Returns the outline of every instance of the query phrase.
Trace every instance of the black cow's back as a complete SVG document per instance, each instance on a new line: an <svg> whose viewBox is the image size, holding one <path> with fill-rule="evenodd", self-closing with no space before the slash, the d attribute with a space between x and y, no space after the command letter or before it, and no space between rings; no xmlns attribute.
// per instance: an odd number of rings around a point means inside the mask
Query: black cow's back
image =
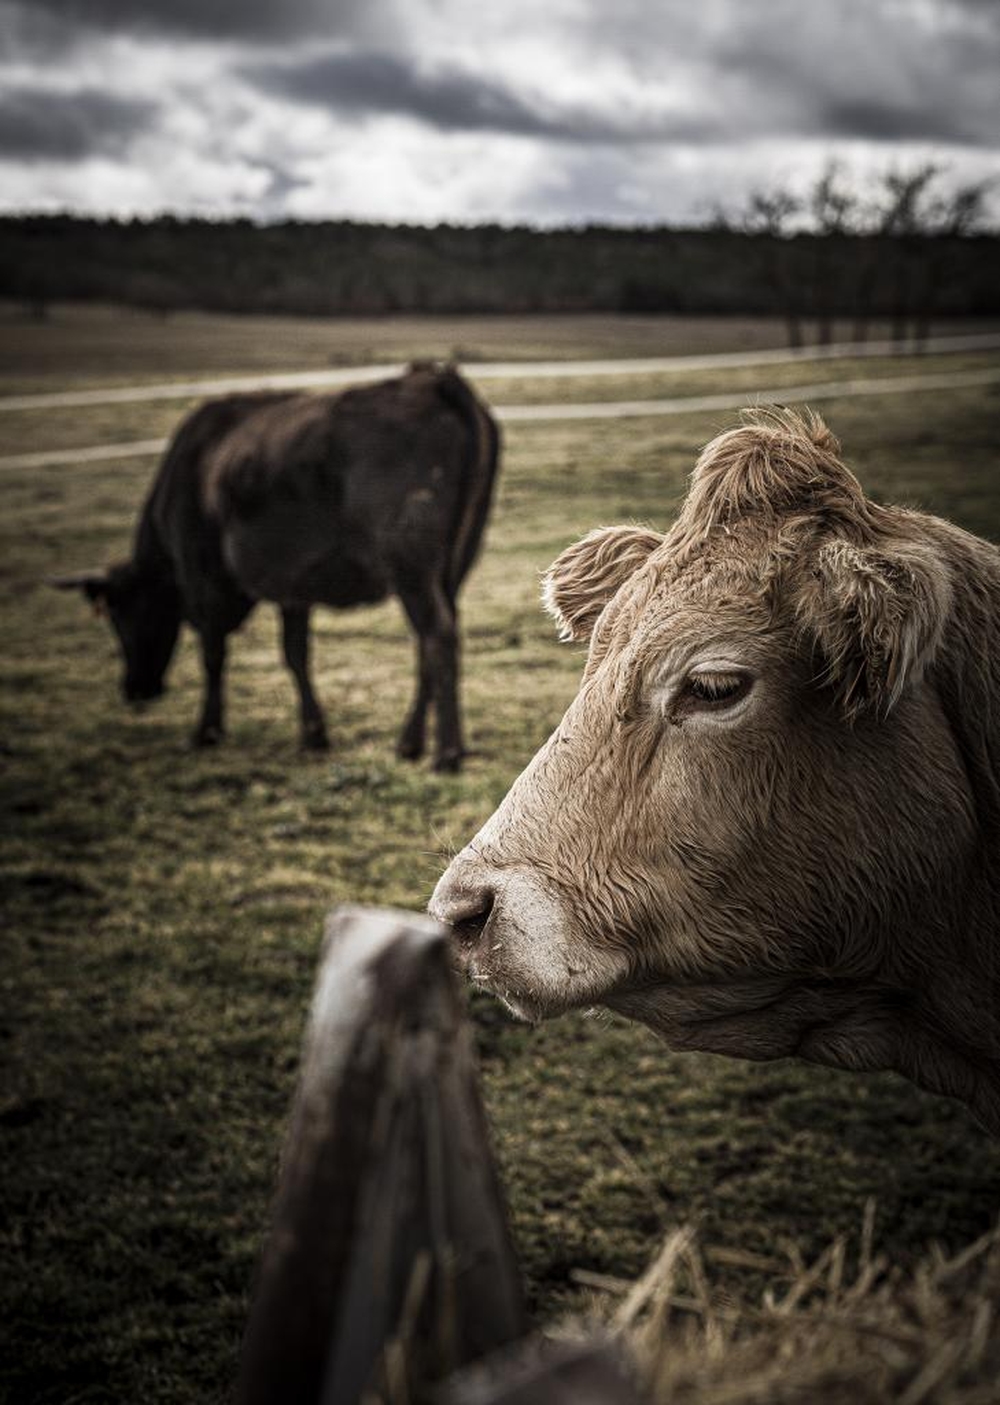
<svg viewBox="0 0 1000 1405"><path fill-rule="evenodd" d="M203 459L201 490L203 511L218 527L224 564L248 595L285 604L317 602L340 606L377 600L396 588L400 580L437 572L452 596L475 554L488 506L497 448L488 431L492 422L455 372L419 368L402 377L328 396L299 395L250 404Z"/></svg>

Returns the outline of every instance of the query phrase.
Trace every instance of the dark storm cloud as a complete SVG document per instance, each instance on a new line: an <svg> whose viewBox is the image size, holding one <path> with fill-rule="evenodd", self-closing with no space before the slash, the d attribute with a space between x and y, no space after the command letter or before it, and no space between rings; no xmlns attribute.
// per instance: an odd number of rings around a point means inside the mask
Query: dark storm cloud
<svg viewBox="0 0 1000 1405"><path fill-rule="evenodd" d="M690 6L689 0L618 0L613 11L599 0L590 0L582 22L587 44L600 52L609 46L625 57L636 76L649 84L683 71L698 75L696 105L712 112L732 143L760 135L931 142L976 146L995 145L1000 127L1000 0L940 0L935 4L916 4L901 0L843 0L836 6L805 6L798 0L761 0L755 5Z"/></svg>
<svg viewBox="0 0 1000 1405"><path fill-rule="evenodd" d="M1000 30L1000 9L995 0L945 0L944 9L946 10L952 7L960 11L966 11L985 16L996 29Z"/></svg>
<svg viewBox="0 0 1000 1405"><path fill-rule="evenodd" d="M241 75L262 90L299 103L318 105L336 113L357 116L378 114L411 116L441 131L480 131L581 142L614 143L672 139L697 142L709 140L721 134L712 116L663 121L638 118L616 121L596 111L547 105L492 78L451 65L429 70L408 60L384 53L353 50L328 53L294 62L246 65Z"/></svg>
<svg viewBox="0 0 1000 1405"><path fill-rule="evenodd" d="M32 0L21 8L48 14L52 19L72 28L106 32L138 33L151 31L190 37L239 39L288 38L319 33L336 35L366 32L372 11L381 7L365 0Z"/></svg>
<svg viewBox="0 0 1000 1405"><path fill-rule="evenodd" d="M830 154L864 168L916 159L927 151L971 180L988 173L1000 126L1000 0L839 0L836 6L808 5L799 0L706 0L503 0L472 15L460 0L0 0L0 145L9 183L0 203L77 202L85 208L188 208L305 214L420 211L426 216L626 219L695 213L794 170L804 182ZM93 151L116 157L101 172L64 170ZM462 134L443 161L441 135ZM141 163L130 144L138 131L145 135ZM80 91L65 97L53 90L71 82ZM409 118L405 131L385 118Z"/></svg>
<svg viewBox="0 0 1000 1405"><path fill-rule="evenodd" d="M842 0L836 8L783 0L692 6L689 0L615 0L581 0L556 22L566 41L565 53L553 52L553 63L582 65L615 57L636 77L638 98L629 111L608 113L597 104L558 105L508 79L434 59L424 37L449 9L449 0L85 0L0 0L0 56L84 44L101 33L158 34L162 46L187 38L243 42L243 59L219 55L221 86L234 70L271 95L323 107L334 115L405 114L435 130L500 133L583 144L742 142L763 136L945 142L971 146L992 144L1000 121L996 74L1000 69L1000 0L943 0L919 6L906 0ZM544 3L521 30L544 32L549 13ZM306 40L326 47L299 58ZM698 78L675 101L685 75ZM266 44L267 59L249 58Z"/></svg>
<svg viewBox="0 0 1000 1405"><path fill-rule="evenodd" d="M911 95L905 82L883 96L869 98L853 76L840 77L832 59L822 73L788 61L788 55L755 37L744 45L731 33L718 47L714 60L716 81L696 96L686 111L667 116L640 110L614 118L593 109L559 107L483 74L448 65L431 69L410 59L381 52L343 49L297 60L245 65L240 74L260 89L294 102L321 106L336 114L358 116L385 114L409 116L440 131L483 131L589 144L636 144L678 142L695 145L760 136L845 138L875 141L935 141L961 145L991 145L995 140L1000 104L979 98L968 83L962 104L931 79ZM982 64L983 54L963 65L968 79Z"/></svg>
<svg viewBox="0 0 1000 1405"><path fill-rule="evenodd" d="M816 115L817 127L821 133L834 137L859 138L877 142L908 141L941 141L961 145L990 145L986 134L970 131L951 111L929 112L923 108L869 100L846 100L830 99Z"/></svg>
<svg viewBox="0 0 1000 1405"><path fill-rule="evenodd" d="M37 7L0 0L0 62L35 65L50 60L53 55L63 52L72 46L76 37L76 28Z"/></svg>
<svg viewBox="0 0 1000 1405"><path fill-rule="evenodd" d="M68 93L24 87L8 89L0 94L0 156L31 163L48 160L80 161L94 154L122 155L128 148L134 136L152 125L158 108L152 102L118 97L93 89L83 89Z"/></svg>

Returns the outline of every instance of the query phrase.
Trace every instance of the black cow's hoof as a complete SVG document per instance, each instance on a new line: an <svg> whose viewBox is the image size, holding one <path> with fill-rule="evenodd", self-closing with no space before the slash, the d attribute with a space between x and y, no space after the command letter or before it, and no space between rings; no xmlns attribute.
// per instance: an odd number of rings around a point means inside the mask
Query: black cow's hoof
<svg viewBox="0 0 1000 1405"><path fill-rule="evenodd" d="M306 728L303 732L301 738L302 749L309 751L320 752L328 750L330 745L326 730L322 723L318 725Z"/></svg>
<svg viewBox="0 0 1000 1405"><path fill-rule="evenodd" d="M422 739L407 738L403 737L397 744L396 753L399 758L410 761L417 761L424 753L424 744Z"/></svg>
<svg viewBox="0 0 1000 1405"><path fill-rule="evenodd" d="M464 753L458 750L458 752L444 753L436 757L433 766L434 771L440 773L456 773L461 771Z"/></svg>
<svg viewBox="0 0 1000 1405"><path fill-rule="evenodd" d="M223 731L221 727L214 725L202 725L197 728L192 737L192 745L198 749L216 746L223 740Z"/></svg>

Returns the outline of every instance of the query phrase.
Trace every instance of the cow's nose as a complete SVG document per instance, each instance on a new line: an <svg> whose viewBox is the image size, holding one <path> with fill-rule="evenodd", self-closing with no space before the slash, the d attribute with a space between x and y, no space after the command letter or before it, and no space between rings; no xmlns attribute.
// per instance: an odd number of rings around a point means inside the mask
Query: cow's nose
<svg viewBox="0 0 1000 1405"><path fill-rule="evenodd" d="M430 915L451 928L457 941L462 947L469 948L475 945L480 938L492 912L496 897L495 891L488 883L449 880L447 873L437 887L429 905Z"/></svg>

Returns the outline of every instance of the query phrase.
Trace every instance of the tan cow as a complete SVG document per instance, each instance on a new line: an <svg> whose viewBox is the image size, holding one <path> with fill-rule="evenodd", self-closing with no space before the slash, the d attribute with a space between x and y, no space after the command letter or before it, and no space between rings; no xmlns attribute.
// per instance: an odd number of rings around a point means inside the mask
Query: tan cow
<svg viewBox="0 0 1000 1405"><path fill-rule="evenodd" d="M651 1026L673 1047L768 1059L791 1055L856 1070L896 1069L926 1088L957 1097L997 1134L1000 1128L1000 551L943 520L869 501L838 455L839 446L819 418L756 411L703 450L679 519L666 536L634 525L598 529L564 552L546 574L545 599L567 639L590 640L582 686L562 721L473 841L458 855L436 887L430 911L453 928L470 978L532 1021L578 1006L605 1005Z"/></svg>

